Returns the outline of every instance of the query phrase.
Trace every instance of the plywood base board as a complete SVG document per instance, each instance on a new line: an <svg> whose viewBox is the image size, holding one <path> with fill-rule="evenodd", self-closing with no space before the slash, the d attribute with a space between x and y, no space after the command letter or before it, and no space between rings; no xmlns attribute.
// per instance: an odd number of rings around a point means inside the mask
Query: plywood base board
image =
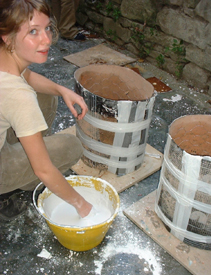
<svg viewBox="0 0 211 275"><path fill-rule="evenodd" d="M129 57L110 48L102 44L95 46L80 52L66 56L65 55L64 59L73 64L74 64L79 67L82 67L93 64L100 64L117 65L122 66L136 61L136 59Z"/></svg>
<svg viewBox="0 0 211 275"><path fill-rule="evenodd" d="M156 190L147 196L143 198L122 212L127 216L127 217L149 236L164 249L174 258L190 272L195 275L211 274L211 251L203 250L193 247L189 246L182 242L167 231L164 225L160 219L159 219L154 210L155 204L156 194Z"/></svg>
<svg viewBox="0 0 211 275"><path fill-rule="evenodd" d="M81 159L79 162L71 168L76 174L80 175L84 175L102 178L110 183L116 190L119 193L134 185L144 179L161 169L163 158L163 154L148 144L147 143L145 157L142 165L139 169L131 173L127 174L123 176L118 176L105 170L101 170L87 166ZM64 130L59 133L65 133L76 134L76 130L75 126Z"/></svg>

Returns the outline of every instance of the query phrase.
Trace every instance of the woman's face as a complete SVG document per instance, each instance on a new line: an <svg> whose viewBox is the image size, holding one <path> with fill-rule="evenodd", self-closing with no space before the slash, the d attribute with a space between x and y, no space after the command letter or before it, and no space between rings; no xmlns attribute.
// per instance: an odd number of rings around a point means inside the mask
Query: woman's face
<svg viewBox="0 0 211 275"><path fill-rule="evenodd" d="M42 13L35 11L32 20L25 22L21 27L19 31L16 36L14 46L14 51L13 53L16 59L20 66L27 66L32 63L42 63L46 61L48 56L49 49L52 42L52 36L49 17Z"/></svg>

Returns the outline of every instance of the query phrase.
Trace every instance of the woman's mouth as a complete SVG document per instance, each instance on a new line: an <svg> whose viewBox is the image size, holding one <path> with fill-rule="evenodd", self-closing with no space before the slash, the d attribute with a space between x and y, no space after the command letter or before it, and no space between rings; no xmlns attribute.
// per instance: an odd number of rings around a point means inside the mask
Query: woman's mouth
<svg viewBox="0 0 211 275"><path fill-rule="evenodd" d="M45 55L48 54L49 50L50 49L46 49L38 51L38 53Z"/></svg>

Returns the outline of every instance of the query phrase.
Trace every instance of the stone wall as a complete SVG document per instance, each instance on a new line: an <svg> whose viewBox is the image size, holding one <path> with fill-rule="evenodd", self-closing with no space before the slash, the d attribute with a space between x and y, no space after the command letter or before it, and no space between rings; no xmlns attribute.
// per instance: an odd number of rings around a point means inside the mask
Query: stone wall
<svg viewBox="0 0 211 275"><path fill-rule="evenodd" d="M190 85L203 90L211 95L211 0L115 0L111 1L107 0L82 0L77 15L77 19L79 23L89 30L100 34L107 39L123 47L143 59L173 74L179 78L185 79Z"/></svg>

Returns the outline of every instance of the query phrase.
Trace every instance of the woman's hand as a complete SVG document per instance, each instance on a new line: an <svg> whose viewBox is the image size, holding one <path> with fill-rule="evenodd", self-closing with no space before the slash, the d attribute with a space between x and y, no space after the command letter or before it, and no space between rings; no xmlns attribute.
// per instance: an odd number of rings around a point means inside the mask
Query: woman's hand
<svg viewBox="0 0 211 275"><path fill-rule="evenodd" d="M75 207L77 211L81 218L83 218L89 215L91 211L93 206L88 202L85 200L84 201L84 202L82 206L82 207L79 208Z"/></svg>
<svg viewBox="0 0 211 275"><path fill-rule="evenodd" d="M80 96L73 91L69 89L63 87L62 96L66 104L70 110L74 117L75 117L80 120L85 116L88 110L88 108L83 98L83 97ZM78 104L80 106L81 110L82 111L78 114L77 110L75 109L74 104Z"/></svg>

